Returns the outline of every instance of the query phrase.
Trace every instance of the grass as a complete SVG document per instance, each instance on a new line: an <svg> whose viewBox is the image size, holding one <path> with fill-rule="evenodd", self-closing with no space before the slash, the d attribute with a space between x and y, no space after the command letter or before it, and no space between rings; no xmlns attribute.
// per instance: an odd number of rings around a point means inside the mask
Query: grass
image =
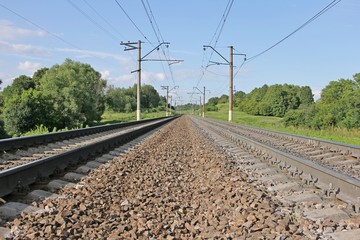
<svg viewBox="0 0 360 240"><path fill-rule="evenodd" d="M360 146L360 129L354 129L350 130L342 128L327 129L321 130L316 130L305 128L285 127L282 122L282 118L277 117L257 116L250 115L246 113L238 111L234 109L233 114L233 122L277 131L285 132L328 140L332 141L345 143L348 144L352 144ZM206 117L213 119L228 121L228 106L224 104L225 105L219 105L219 111L215 112L206 112Z"/></svg>
<svg viewBox="0 0 360 240"><path fill-rule="evenodd" d="M122 122L135 121L136 119L136 112L128 113L120 113L107 110L106 110L102 116L102 119L100 123L101 125L106 124L117 123ZM165 116L165 112L157 112L147 113L143 112L145 113L141 113L141 119L148 119L152 118L163 117Z"/></svg>

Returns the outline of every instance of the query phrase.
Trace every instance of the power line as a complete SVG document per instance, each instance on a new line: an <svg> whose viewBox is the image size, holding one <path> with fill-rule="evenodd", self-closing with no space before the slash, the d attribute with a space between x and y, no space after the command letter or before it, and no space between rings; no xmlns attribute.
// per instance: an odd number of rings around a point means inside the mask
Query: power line
<svg viewBox="0 0 360 240"><path fill-rule="evenodd" d="M144 1L145 0L141 0L142 4L150 23L157 40L158 40L158 43L163 42L164 42L161 32L154 15L148 0L146 0L146 5ZM168 48L165 49L167 49L167 53L165 52L164 47L165 46L162 46L160 47L164 56L165 60L169 60L170 58L170 56ZM168 63L168 66L170 74L171 79L175 87L175 84L173 73L170 63ZM161 62L164 73L167 79L167 76L165 72L165 69L162 62ZM160 55L159 53L159 57L161 58Z"/></svg>
<svg viewBox="0 0 360 240"><path fill-rule="evenodd" d="M81 50L80 48L64 39L57 35L49 31L43 27L33 22L27 18L12 10L0 3L0 6L12 13L19 17L20 18L33 25L47 33L52 36L56 38L61 41L67 45L68 45L79 50Z"/></svg>
<svg viewBox="0 0 360 240"><path fill-rule="evenodd" d="M125 39L125 37L113 26L110 22L106 20L106 18L101 15L91 4L86 1L88 0L83 0L87 6L93 10L97 16L101 18L106 24L120 36Z"/></svg>
<svg viewBox="0 0 360 240"><path fill-rule="evenodd" d="M214 46L214 49L217 45L218 41L220 37L226 21L229 14L234 1L235 0L229 0L229 1L222 16L222 17L216 30L213 37L208 45L211 45L211 43L216 35L216 34L218 30L220 25L221 25L220 29L218 33L218 35L213 46ZM213 53L212 51L210 55L209 62L210 62L213 55Z"/></svg>
<svg viewBox="0 0 360 240"><path fill-rule="evenodd" d="M248 59L248 62L253 60L258 57L264 54L272 49L287 39L300 30L315 20L323 14L343 0L334 0L330 3L320 11L307 21L299 27L283 38L279 41L274 44L268 48L257 54L253 56Z"/></svg>
<svg viewBox="0 0 360 240"><path fill-rule="evenodd" d="M217 32L218 32L219 29L222 22L223 22L223 18L225 17L225 13L226 13L231 1L232 0L229 0L227 4L221 19L220 20L218 25L213 35L213 36L210 41L208 45L212 45L211 44L215 37Z"/></svg>
<svg viewBox="0 0 360 240"><path fill-rule="evenodd" d="M129 15L121 5L118 1L119 0L115 0L115 1L120 8L127 17L131 22L134 26L145 39L150 43L151 43L147 37L145 35L135 23L131 18Z"/></svg>
<svg viewBox="0 0 360 240"><path fill-rule="evenodd" d="M119 40L112 34L98 23L91 17L79 7L70 0L67 0L68 3L72 6L84 16L96 26L100 29L115 41L118 42Z"/></svg>
<svg viewBox="0 0 360 240"><path fill-rule="evenodd" d="M215 38L216 37L216 40L214 44L214 46L215 48L217 44L222 32L228 16L232 7L234 0L229 0L227 4L223 14L217 27L215 32L208 45L211 45L212 42ZM198 81L196 85L197 88L203 79L209 63L210 62L213 55L213 52L211 52L210 56L207 62L206 66L203 65L205 58L205 53L204 51L202 63L202 67L203 67L201 76Z"/></svg>
<svg viewBox="0 0 360 240"><path fill-rule="evenodd" d="M152 28L158 41L159 44L161 42L156 30L153 22L145 5L144 0L141 0L143 6L149 20Z"/></svg>
<svg viewBox="0 0 360 240"><path fill-rule="evenodd" d="M146 0L150 13L153 19L158 32L162 41L164 42L164 40L161 33L158 25L153 13L149 3L148 0Z"/></svg>
<svg viewBox="0 0 360 240"><path fill-rule="evenodd" d="M219 33L214 45L215 48L217 44L222 32L224 26L226 21L229 14L234 1L235 0L231 0L230 5L228 8L228 9L224 18L223 17L223 22L219 31Z"/></svg>

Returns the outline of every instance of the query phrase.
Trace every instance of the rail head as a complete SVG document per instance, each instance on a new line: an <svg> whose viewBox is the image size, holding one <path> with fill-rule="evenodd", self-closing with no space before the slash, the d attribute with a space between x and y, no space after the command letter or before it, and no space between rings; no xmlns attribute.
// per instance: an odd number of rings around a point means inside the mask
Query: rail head
<svg viewBox="0 0 360 240"><path fill-rule="evenodd" d="M176 117L160 118L153 123L147 124L141 128L137 128L131 131L101 141L76 148L60 154L38 160L6 170L0 172L0 197L5 196L15 191L19 187L25 187L37 181L38 178L50 176L56 170L63 170L70 164L77 164L80 160L97 154L104 151L106 149L110 149L129 141L129 139L133 139L175 119Z"/></svg>
<svg viewBox="0 0 360 240"><path fill-rule="evenodd" d="M225 121L210 119L206 119L206 121L210 121L217 122L223 124L228 124L235 127L243 127L260 131L263 131L287 137L297 141L305 142L313 144L325 149L328 149L334 152L340 152L346 155L350 155L360 160L360 146L352 144L348 144L337 142L332 141L318 138L305 136L283 132L256 127L243 124L225 122Z"/></svg>
<svg viewBox="0 0 360 240"><path fill-rule="evenodd" d="M66 131L44 134L35 135L31 136L19 137L3 139L0 139L0 152L8 151L12 149L20 148L25 147L62 140L93 134L116 129L120 129L125 127L132 126L148 122L169 118L167 117L158 117L160 118L155 118L136 121L125 122L112 124L108 124L100 126L96 126L92 127Z"/></svg>

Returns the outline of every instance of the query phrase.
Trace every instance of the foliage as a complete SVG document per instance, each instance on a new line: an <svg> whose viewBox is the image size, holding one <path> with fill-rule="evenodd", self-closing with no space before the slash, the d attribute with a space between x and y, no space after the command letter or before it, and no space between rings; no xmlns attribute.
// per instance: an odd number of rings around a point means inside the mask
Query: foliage
<svg viewBox="0 0 360 240"><path fill-rule="evenodd" d="M106 105L108 109L116 112L130 113L136 110L136 91L137 85L135 84L130 88L116 88L110 85L106 92ZM163 103L163 100L153 86L149 85L141 85L141 105L142 109L147 110L145 109L157 108L161 104L165 105L165 100Z"/></svg>
<svg viewBox="0 0 360 240"><path fill-rule="evenodd" d="M240 93L235 98L239 109L253 115L269 116L273 116L282 117L290 110L297 109L301 106L306 106L312 104L314 101L311 89L307 86L303 87L293 85L283 84L285 85L276 84L272 86L264 85L260 88L256 88L248 94Z"/></svg>
<svg viewBox="0 0 360 240"><path fill-rule="evenodd" d="M24 136L29 136L33 135L46 134L50 132L48 128L42 124L40 125L38 125L34 128L36 129L33 129L21 135Z"/></svg>
<svg viewBox="0 0 360 240"><path fill-rule="evenodd" d="M12 84L5 88L0 97L0 103L1 105L3 95L4 101L2 109L2 117L4 121L4 127L8 134L13 135L21 135L29 131L42 124L44 128L55 129L75 128L87 124L93 124L94 121L99 121L105 109L105 102L104 89L106 86L106 81L102 80L100 74L89 65L67 59L60 65L56 64L50 68L42 68L35 72L32 78L24 75L22 75L15 79Z"/></svg>
<svg viewBox="0 0 360 240"><path fill-rule="evenodd" d="M105 109L105 104L104 89L107 82L101 79L101 74L93 69L89 64L85 64L67 59L62 65L55 65L45 72L40 81L41 88L44 93L54 101L53 108L55 112L54 119L58 128L72 128L97 121L100 121L102 115Z"/></svg>
<svg viewBox="0 0 360 240"><path fill-rule="evenodd" d="M141 88L141 107L146 108L144 109L154 108L158 107L160 102L160 98L159 94L152 85L142 85ZM134 87L136 86L135 84Z"/></svg>
<svg viewBox="0 0 360 240"><path fill-rule="evenodd" d="M337 81L332 81L322 90L321 97L313 106L308 106L301 109L296 117L291 111L287 113L284 118L284 122L286 126L303 126L318 129L340 127L346 128L348 129L360 127L360 74L355 74L353 79L341 79Z"/></svg>
<svg viewBox="0 0 360 240"><path fill-rule="evenodd" d="M31 89L35 89L35 83L32 79L32 78L25 75L22 75L14 79L12 84L4 88L3 93L4 97L6 98L10 98L15 95L18 96L22 94L22 92Z"/></svg>
<svg viewBox="0 0 360 240"><path fill-rule="evenodd" d="M136 112L126 113L117 112L109 110L106 110L102 116L101 124L107 124L123 122L131 121L135 121L136 119ZM155 118L160 117L164 117L165 115L165 110L161 111L151 112L142 112L141 114L141 118L144 119Z"/></svg>
<svg viewBox="0 0 360 240"><path fill-rule="evenodd" d="M218 99L218 104L228 103L229 101L229 96L228 96L224 94Z"/></svg>
<svg viewBox="0 0 360 240"><path fill-rule="evenodd" d="M219 98L217 97L211 97L213 98L209 98L208 102L206 104L206 111L218 111L218 109L217 105L219 101Z"/></svg>
<svg viewBox="0 0 360 240"><path fill-rule="evenodd" d="M350 144L360 145L360 128L353 129L349 130L345 128L336 127L327 129L318 130L300 126L298 127L288 126L290 127L284 127L282 118L269 116L256 116L245 113L238 110L234 109L233 116L233 122L263 128L302 135L307 136L325 139L333 141L342 142ZM221 105L217 105L219 111L215 112L207 112L206 117L220 120L227 121L228 117L228 105L223 104Z"/></svg>
<svg viewBox="0 0 360 240"><path fill-rule="evenodd" d="M46 126L53 126L54 124L52 121L53 117L52 106L52 102L49 97L45 96L42 92L33 89L29 89L22 92L21 95L14 95L10 98L6 98L4 106L4 110L3 115L5 127L6 132L10 135L20 135L25 132L29 131L34 128L34 126L42 124Z"/></svg>
<svg viewBox="0 0 360 240"><path fill-rule="evenodd" d="M3 138L9 137L8 136L4 128L4 123L2 119L0 117L0 139ZM3 92L0 92L0 116L2 115L2 111L4 103L4 99ZM0 85L2 84L2 80L0 78ZM1 90L1 86L0 88Z"/></svg>

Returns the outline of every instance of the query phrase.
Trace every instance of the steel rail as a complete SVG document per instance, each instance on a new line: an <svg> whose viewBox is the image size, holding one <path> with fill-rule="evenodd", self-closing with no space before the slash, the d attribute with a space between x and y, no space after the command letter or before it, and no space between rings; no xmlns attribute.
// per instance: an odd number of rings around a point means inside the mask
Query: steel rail
<svg viewBox="0 0 360 240"><path fill-rule="evenodd" d="M9 138L5 139L0 139L0 152L8 151L14 149L33 146L34 145L38 145L57 141L62 140L69 139L82 136L118 129L145 123L153 121L160 120L167 117L161 117L159 118L149 119L138 121L134 121L121 123L111 124L80 129L61 132L52 133L37 135L22 137Z"/></svg>
<svg viewBox="0 0 360 240"><path fill-rule="evenodd" d="M98 142L83 146L60 154L38 160L0 172L0 197L5 196L15 191L19 186L23 187L35 183L39 178L48 177L58 170L63 170L71 164L76 164L90 156L92 156L109 149L125 143L154 129L163 125L176 118L175 117L161 119L154 123L150 123L144 127L136 129L132 131Z"/></svg>
<svg viewBox="0 0 360 240"><path fill-rule="evenodd" d="M360 212L360 180L354 178L327 168L308 160L281 151L269 145L261 143L235 133L228 129L224 130L224 127L219 126L209 121L203 121L216 127L210 127L218 134L224 136L238 145L251 149L259 153L269 159L269 164L274 165L278 165L282 170L287 171L291 176L291 171L296 169L297 174L295 174L307 184L311 184L323 190L324 194L327 196L335 196L339 199L350 204L356 212ZM196 118L201 121L203 119Z"/></svg>
<svg viewBox="0 0 360 240"><path fill-rule="evenodd" d="M251 126L242 124L230 123L218 120L212 120L206 119L206 121L219 123L223 125L229 125L237 128L250 129L269 133L274 134L279 137L286 137L290 139L295 142L300 142L311 145L316 146L323 149L327 149L334 152L339 152L345 155L350 155L360 160L360 146L352 144L348 144L336 142L331 141L317 138L304 136L295 134L288 133L272 130L265 129Z"/></svg>

